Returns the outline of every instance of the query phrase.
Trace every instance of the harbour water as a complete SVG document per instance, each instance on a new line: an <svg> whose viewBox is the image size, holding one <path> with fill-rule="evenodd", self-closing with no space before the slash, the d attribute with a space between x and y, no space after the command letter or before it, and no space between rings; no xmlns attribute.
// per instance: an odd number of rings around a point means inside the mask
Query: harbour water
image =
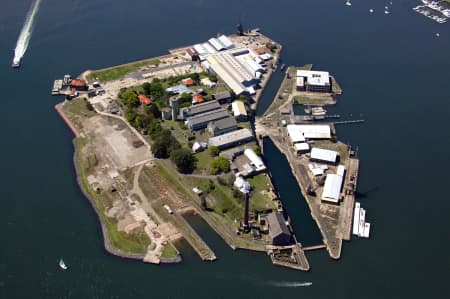
<svg viewBox="0 0 450 299"><path fill-rule="evenodd" d="M384 3L373 0L352 2L353 6L346 6L344 1L323 0L311 1L226 1L163 1L43 0L36 18L34 31L20 69L10 69L13 50L31 0L4 2L0 14L0 68L2 97L0 175L0 224L3 232L0 250L0 298L281 298L444 298L449 296L450 242L448 235L450 201L447 187L449 158L450 64L450 27L424 18L411 9L418 1L412 0L393 1L389 16L383 13ZM218 32L231 33L239 16L246 27L260 27L265 34L284 45L282 62L288 65L314 64L317 69L329 70L340 82L344 91L333 111L345 118L365 118L366 123L338 126L338 137L343 141L359 146L360 168L358 200L370 214L372 226L370 240L355 239L345 243L341 261L331 260L325 250L307 253L313 271L306 273L274 267L266 255L239 250L234 252L215 234L200 221L194 223L219 258L215 263L205 263L185 244L181 246L184 262L178 265L156 266L114 257L105 252L97 218L76 184L72 160L72 134L52 108L58 99L48 95L52 82L66 73L77 74L88 68L93 69L164 54L169 49L205 40ZM295 228L301 241L315 243L314 222L309 230L310 212L303 209L298 189L289 182L290 170L278 162L276 152L267 159L273 173L286 175L277 179ZM278 71L269 84L258 108L259 114L271 103L283 75ZM61 257L70 269L62 271L57 264Z"/></svg>

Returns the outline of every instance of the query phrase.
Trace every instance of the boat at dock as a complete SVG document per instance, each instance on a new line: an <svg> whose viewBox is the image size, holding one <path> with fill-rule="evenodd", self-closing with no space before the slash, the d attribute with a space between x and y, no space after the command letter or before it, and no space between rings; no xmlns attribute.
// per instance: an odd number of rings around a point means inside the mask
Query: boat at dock
<svg viewBox="0 0 450 299"><path fill-rule="evenodd" d="M283 71L285 68L285 64L282 64L280 68L280 71Z"/></svg>
<svg viewBox="0 0 450 299"><path fill-rule="evenodd" d="M311 109L311 114L314 116L325 116L327 112L328 111L322 108L324 107L314 107L312 108Z"/></svg>
<svg viewBox="0 0 450 299"><path fill-rule="evenodd" d="M370 228L371 224L367 222L366 222L364 226L364 230L361 236L361 237L368 238L369 238L370 232Z"/></svg>
<svg viewBox="0 0 450 299"><path fill-rule="evenodd" d="M353 227L353 233L354 235L358 235L359 227L359 223L360 207L360 203L356 201L354 210Z"/></svg>
<svg viewBox="0 0 450 299"><path fill-rule="evenodd" d="M364 231L365 223L365 218L366 210L362 208L360 208L359 222L358 229L358 236L360 236L361 237Z"/></svg>

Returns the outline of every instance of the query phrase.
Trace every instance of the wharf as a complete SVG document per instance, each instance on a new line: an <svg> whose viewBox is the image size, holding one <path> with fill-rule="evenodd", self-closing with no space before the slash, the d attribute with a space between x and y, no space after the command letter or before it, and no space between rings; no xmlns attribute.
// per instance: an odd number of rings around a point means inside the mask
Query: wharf
<svg viewBox="0 0 450 299"><path fill-rule="evenodd" d="M343 213L341 213L339 221L340 231L342 235L338 236L345 240L350 240L351 236L351 231L353 215L354 212L355 198L354 194L356 191L357 182L359 166L359 159L354 158L350 158L346 166L347 172L343 187L344 191L344 199L342 204L344 205Z"/></svg>
<svg viewBox="0 0 450 299"><path fill-rule="evenodd" d="M297 244L290 246L267 246L268 251L267 251L270 256L272 263L275 265L281 266L297 270L306 271L310 271L310 266L305 254L304 255L304 250L298 242Z"/></svg>

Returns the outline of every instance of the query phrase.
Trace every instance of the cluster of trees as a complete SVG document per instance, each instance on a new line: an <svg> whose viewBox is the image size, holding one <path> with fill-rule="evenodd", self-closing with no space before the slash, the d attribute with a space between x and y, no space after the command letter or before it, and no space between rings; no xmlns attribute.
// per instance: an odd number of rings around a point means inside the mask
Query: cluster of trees
<svg viewBox="0 0 450 299"><path fill-rule="evenodd" d="M230 169L230 164L229 160L224 157L219 157L221 156L214 158L211 163L210 173L214 175L218 174L223 172L224 173L228 172Z"/></svg>
<svg viewBox="0 0 450 299"><path fill-rule="evenodd" d="M190 150L182 147L180 143L172 135L170 130L162 128L159 122L154 122L147 128L147 133L153 141L152 147L152 151L156 158L164 159L169 158L174 162L177 167L178 171L182 173L191 173L195 170L197 161L196 157L192 154Z"/></svg>

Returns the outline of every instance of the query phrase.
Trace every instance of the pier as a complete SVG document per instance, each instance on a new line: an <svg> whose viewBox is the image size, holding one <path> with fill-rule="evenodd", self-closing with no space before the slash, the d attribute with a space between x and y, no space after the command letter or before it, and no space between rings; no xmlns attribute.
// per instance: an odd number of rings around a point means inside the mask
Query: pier
<svg viewBox="0 0 450 299"><path fill-rule="evenodd" d="M356 119L358 120L353 120L339 121L333 122L335 125L344 124L362 123L366 121L363 119Z"/></svg>
<svg viewBox="0 0 450 299"><path fill-rule="evenodd" d="M324 249L326 248L326 245L325 244L321 244L319 245L304 247L302 248L304 252L305 251L311 251L315 250Z"/></svg>

